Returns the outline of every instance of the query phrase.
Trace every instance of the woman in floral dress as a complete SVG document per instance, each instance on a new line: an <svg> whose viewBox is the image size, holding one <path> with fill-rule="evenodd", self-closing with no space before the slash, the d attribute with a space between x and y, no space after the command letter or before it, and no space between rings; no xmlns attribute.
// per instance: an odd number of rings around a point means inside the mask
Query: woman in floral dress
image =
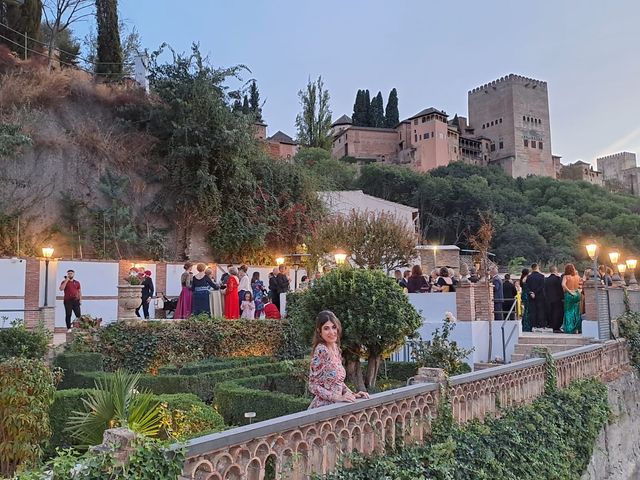
<svg viewBox="0 0 640 480"><path fill-rule="evenodd" d="M251 287L255 304L255 318L258 319L261 317L264 311L264 303L263 298L265 295L265 289L264 284L262 280L260 280L260 273L256 271L253 273L251 281Z"/></svg>
<svg viewBox="0 0 640 480"><path fill-rule="evenodd" d="M331 311L326 310L319 313L317 317L312 347L313 352L311 361L309 379L309 390L315 396L309 407L310 409L339 402L346 402L351 403L358 399L370 398L366 392L358 392L354 394L344 383L346 373L342 363L340 347L340 341L342 330L341 323Z"/></svg>

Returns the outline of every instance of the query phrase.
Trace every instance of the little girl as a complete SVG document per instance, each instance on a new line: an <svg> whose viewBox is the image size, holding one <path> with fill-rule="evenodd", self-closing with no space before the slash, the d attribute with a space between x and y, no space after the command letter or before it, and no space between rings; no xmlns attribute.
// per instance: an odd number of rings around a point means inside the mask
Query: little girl
<svg viewBox="0 0 640 480"><path fill-rule="evenodd" d="M255 319L255 303L254 303L251 291L245 291L243 300L241 303L241 309L242 313L241 318L246 319Z"/></svg>

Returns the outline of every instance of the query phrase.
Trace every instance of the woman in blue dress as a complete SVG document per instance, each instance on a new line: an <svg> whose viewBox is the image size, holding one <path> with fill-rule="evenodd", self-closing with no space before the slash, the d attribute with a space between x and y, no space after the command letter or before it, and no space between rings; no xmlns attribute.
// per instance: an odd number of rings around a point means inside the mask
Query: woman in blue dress
<svg viewBox="0 0 640 480"><path fill-rule="evenodd" d="M259 319L264 310L264 303L263 298L265 295L265 289L263 281L260 280L260 273L256 271L252 275L251 283L251 287L255 304L255 318Z"/></svg>
<svg viewBox="0 0 640 480"><path fill-rule="evenodd" d="M205 275L206 265L202 263L198 263L196 267L197 273L193 276L192 281L191 288L193 292L192 307L192 314L197 315L201 313L206 313L211 315L210 306L210 287L216 290L219 288L208 275Z"/></svg>

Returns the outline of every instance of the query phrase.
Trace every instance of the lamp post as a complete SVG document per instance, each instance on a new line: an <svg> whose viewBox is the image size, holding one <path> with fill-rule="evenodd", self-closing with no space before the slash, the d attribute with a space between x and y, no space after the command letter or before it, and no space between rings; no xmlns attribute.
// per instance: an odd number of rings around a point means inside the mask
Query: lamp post
<svg viewBox="0 0 640 480"><path fill-rule="evenodd" d="M620 278L621 286L625 286L626 285L625 276L626 269L627 267L625 263L617 264L617 268L620 275Z"/></svg>
<svg viewBox="0 0 640 480"><path fill-rule="evenodd" d="M633 258L631 258L626 260L626 264L627 268L630 272L629 287L632 288L637 288L638 283L635 277L635 273L634 272L637 265L637 260Z"/></svg>
<svg viewBox="0 0 640 480"><path fill-rule="evenodd" d="M598 297L599 295L598 288L599 284L597 274L597 261L598 247L596 243L592 241L588 244L585 247L589 256L593 262L593 267L592 276L593 284L595 291L595 313L594 318L599 325L600 316L599 313L599 301Z"/></svg>
<svg viewBox="0 0 640 480"><path fill-rule="evenodd" d="M437 269L437 253L438 245L433 245L433 249L434 263L434 269Z"/></svg>
<svg viewBox="0 0 640 480"><path fill-rule="evenodd" d="M44 296L44 307L48 306L48 288L49 266L49 262L52 257L54 252L54 248L50 247L42 247L42 254L45 259L45 273Z"/></svg>
<svg viewBox="0 0 640 480"><path fill-rule="evenodd" d="M284 264L285 260L283 256L277 256L275 260L276 264L278 267Z"/></svg>
<svg viewBox="0 0 640 480"><path fill-rule="evenodd" d="M335 262L337 266L341 266L345 264L347 256L345 252L341 250L337 250L334 254L334 256Z"/></svg>
<svg viewBox="0 0 640 480"><path fill-rule="evenodd" d="M617 267L619 258L619 252L614 250L609 253L609 257L613 268L614 273L612 279L611 279L615 286L620 286L621 280Z"/></svg>

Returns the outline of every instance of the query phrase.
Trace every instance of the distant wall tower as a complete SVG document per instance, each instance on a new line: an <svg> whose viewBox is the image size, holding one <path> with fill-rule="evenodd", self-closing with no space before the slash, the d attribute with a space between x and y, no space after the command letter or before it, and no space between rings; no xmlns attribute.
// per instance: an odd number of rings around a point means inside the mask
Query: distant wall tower
<svg viewBox="0 0 640 480"><path fill-rule="evenodd" d="M468 105L470 125L475 129L476 134L490 139L489 164L499 164L511 177L524 177L528 175L546 176L555 178L556 174L552 157L548 94L546 82L511 74L468 92Z"/></svg>

